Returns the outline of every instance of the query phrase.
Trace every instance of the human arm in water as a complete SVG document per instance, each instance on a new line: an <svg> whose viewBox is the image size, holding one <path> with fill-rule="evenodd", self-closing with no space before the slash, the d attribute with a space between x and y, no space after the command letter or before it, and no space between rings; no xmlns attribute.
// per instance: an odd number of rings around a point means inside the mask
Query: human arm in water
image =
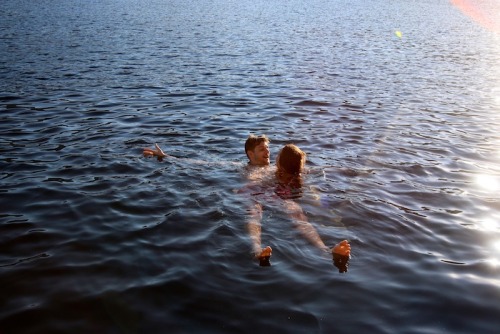
<svg viewBox="0 0 500 334"><path fill-rule="evenodd" d="M159 158L159 159L163 158L167 156L159 146L159 145L155 143L155 149L145 148L143 149L143 153L144 157L151 157L155 156Z"/></svg>
<svg viewBox="0 0 500 334"><path fill-rule="evenodd" d="M155 143L155 149L145 148L143 150L143 157L157 157L160 162L164 158L180 160L190 163L201 165L234 165L238 166L242 163L227 161L211 161L199 160L187 158L182 158L176 157L172 155L167 154L161 149L159 145Z"/></svg>

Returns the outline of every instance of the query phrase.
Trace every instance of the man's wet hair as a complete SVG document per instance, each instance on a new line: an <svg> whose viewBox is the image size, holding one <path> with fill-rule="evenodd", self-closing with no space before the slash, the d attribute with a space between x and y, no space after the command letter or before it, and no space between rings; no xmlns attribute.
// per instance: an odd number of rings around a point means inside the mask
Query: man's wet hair
<svg viewBox="0 0 500 334"><path fill-rule="evenodd" d="M264 142L264 143L268 143L270 142L269 138L265 135L256 136L254 135L250 135L247 139L245 143L245 152L248 158L250 158L248 154L248 151L252 151L259 145Z"/></svg>

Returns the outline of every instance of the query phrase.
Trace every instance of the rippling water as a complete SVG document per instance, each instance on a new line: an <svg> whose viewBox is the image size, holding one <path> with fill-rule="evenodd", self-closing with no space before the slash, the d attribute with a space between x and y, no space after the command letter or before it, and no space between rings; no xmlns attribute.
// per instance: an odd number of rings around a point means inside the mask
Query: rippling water
<svg viewBox="0 0 500 334"><path fill-rule="evenodd" d="M282 333L494 333L500 325L500 134L500 34L482 25L476 14L500 8L497 0L467 2L478 6L470 18L459 1L432 0L420 1L385 0L365 1L317 0L239 1L111 0L105 1L5 0L0 3L0 296L0 333L152 333ZM325 172L307 176L304 196L298 200L328 246L349 238L353 248L348 273L340 274L329 257L319 253L301 237L279 206L268 208L263 216L263 243L273 246L272 267L260 267L250 257L251 246L245 227L248 198L234 194L245 182L243 142L250 133L266 133L270 138L273 158L282 144L293 141L308 153L308 166ZM157 142L175 157L202 160L168 159L161 162L141 157L141 149Z"/></svg>

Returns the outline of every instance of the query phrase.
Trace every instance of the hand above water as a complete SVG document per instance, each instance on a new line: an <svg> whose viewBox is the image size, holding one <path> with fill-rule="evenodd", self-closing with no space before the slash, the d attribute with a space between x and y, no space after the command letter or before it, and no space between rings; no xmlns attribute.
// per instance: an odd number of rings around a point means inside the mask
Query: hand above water
<svg viewBox="0 0 500 334"><path fill-rule="evenodd" d="M159 146L159 145L155 143L155 149L144 148L143 151L144 158L145 157L151 157L155 156L159 158L159 159L163 158L167 156Z"/></svg>

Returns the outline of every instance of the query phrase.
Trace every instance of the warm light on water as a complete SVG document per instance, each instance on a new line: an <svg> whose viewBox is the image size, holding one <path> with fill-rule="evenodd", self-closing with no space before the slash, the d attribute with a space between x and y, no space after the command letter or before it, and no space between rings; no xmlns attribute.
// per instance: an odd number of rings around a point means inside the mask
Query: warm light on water
<svg viewBox="0 0 500 334"><path fill-rule="evenodd" d="M500 222L496 219L490 218L492 219L488 219L480 221L479 225L481 230L486 231L498 231L500 228Z"/></svg>
<svg viewBox="0 0 500 334"><path fill-rule="evenodd" d="M495 333L500 327L500 99L500 37L496 30L499 1L452 0L402 1L272 0L206 1L151 0L51 1L1 0L0 11L0 333L259 333ZM249 185L243 142L250 133L269 135L272 162L281 146L292 141L307 153L309 173L304 173L303 197L294 199L328 247L347 238L353 247L347 273L340 273L331 254L318 250L303 237L284 202L277 198L273 175L251 195L238 192ZM262 201L262 243L273 247L271 266L262 267L252 257L247 223L254 201ZM159 161L142 157L142 149L157 143L174 157Z"/></svg>
<svg viewBox="0 0 500 334"><path fill-rule="evenodd" d="M497 0L486 0L482 1L470 0L451 0L449 1L475 22L480 25L484 28L488 30L496 33L500 33L500 2Z"/></svg>
<svg viewBox="0 0 500 334"><path fill-rule="evenodd" d="M490 192L495 192L500 190L500 183L499 178L498 176L488 175L482 174L484 175L479 175L475 177L475 182L480 189Z"/></svg>
<svg viewBox="0 0 500 334"><path fill-rule="evenodd" d="M496 253L499 255L499 259L498 260L500 260L500 240L498 240L498 241L494 243L494 250L499 253ZM498 261L497 262L498 265Z"/></svg>

